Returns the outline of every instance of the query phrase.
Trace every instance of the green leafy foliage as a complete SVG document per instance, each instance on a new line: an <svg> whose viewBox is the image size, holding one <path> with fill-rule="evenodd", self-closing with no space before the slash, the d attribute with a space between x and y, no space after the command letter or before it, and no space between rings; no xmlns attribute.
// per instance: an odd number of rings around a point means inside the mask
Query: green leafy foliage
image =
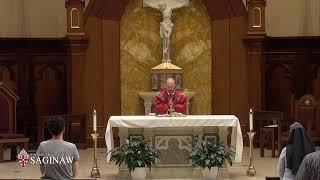
<svg viewBox="0 0 320 180"><path fill-rule="evenodd" d="M124 163L126 164L130 172L134 170L137 167L150 167L151 169L151 165L156 163L156 160L159 159L159 151L149 144L149 140L141 140L143 141L131 140L133 141L126 140L126 143L118 148L115 149L109 152L111 156L110 160L113 161L119 166Z"/></svg>
<svg viewBox="0 0 320 180"><path fill-rule="evenodd" d="M199 166L203 168L209 168L209 170L213 167L217 167L222 168L226 161L227 162L232 166L232 158L231 160L232 155L230 151L219 141L219 139L214 143L211 142L206 140L202 141L199 141L196 137L191 141L188 142L191 144L191 148L190 153L187 159L191 159L192 161L193 166Z"/></svg>

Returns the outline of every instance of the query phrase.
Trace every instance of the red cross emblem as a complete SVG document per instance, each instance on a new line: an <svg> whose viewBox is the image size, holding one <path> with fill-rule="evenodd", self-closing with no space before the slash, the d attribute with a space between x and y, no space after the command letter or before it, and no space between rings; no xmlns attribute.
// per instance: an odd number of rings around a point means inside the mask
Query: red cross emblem
<svg viewBox="0 0 320 180"><path fill-rule="evenodd" d="M23 149L22 150L18 155L17 157L18 159L19 164L23 167L25 167L29 162L29 156L27 152Z"/></svg>

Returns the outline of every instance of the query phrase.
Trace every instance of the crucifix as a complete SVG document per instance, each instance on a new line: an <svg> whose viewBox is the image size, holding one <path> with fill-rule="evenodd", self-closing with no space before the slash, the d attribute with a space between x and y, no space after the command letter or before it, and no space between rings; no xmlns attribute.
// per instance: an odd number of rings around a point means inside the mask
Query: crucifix
<svg viewBox="0 0 320 180"><path fill-rule="evenodd" d="M160 24L160 36L162 40L163 47L162 51L163 57L162 62L167 63L171 63L170 54L170 39L171 35L174 25L171 20L172 11L179 8L184 7L188 7L189 5L189 0L143 0L143 6L146 7L150 7L161 11L162 17L162 21Z"/></svg>

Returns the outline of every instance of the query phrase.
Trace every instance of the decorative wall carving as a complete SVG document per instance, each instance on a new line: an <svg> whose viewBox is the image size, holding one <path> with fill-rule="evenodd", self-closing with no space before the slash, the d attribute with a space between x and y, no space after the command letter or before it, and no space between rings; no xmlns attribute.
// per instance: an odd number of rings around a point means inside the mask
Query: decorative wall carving
<svg viewBox="0 0 320 180"><path fill-rule="evenodd" d="M262 15L261 8L257 7L254 7L252 13L252 24L253 22L252 26L255 28L258 28L262 26Z"/></svg>
<svg viewBox="0 0 320 180"><path fill-rule="evenodd" d="M191 136L155 136L155 146L160 152L160 158L161 160L158 165L160 166L162 165L166 165L170 164L172 166L178 166L191 165L191 161L186 159L187 156L189 152L190 148L188 144L188 139L191 139ZM171 164L174 162L176 164Z"/></svg>
<svg viewBox="0 0 320 180"><path fill-rule="evenodd" d="M41 116L44 115L67 114L67 90L66 86L67 84L66 80L67 75L65 70L66 68L66 63L62 61L63 62L51 62L50 59L55 60L55 58L50 58L46 59L46 57L41 57L37 56L39 57L35 57L35 60L42 59L48 62L42 62L32 63L33 76L32 83L32 88L34 93L33 97L34 97L35 110L37 114ZM62 60L66 58L61 58Z"/></svg>
<svg viewBox="0 0 320 180"><path fill-rule="evenodd" d="M15 92L17 92L17 72L16 65L14 63L10 63L0 62L0 81L1 81L6 84L9 88Z"/></svg>
<svg viewBox="0 0 320 180"><path fill-rule="evenodd" d="M15 64L0 64L0 79L1 81L4 80L16 81L16 68Z"/></svg>
<svg viewBox="0 0 320 180"><path fill-rule="evenodd" d="M67 14L66 18L67 20L67 34L68 36L77 35L84 35L83 17L85 5L85 1L79 0L69 0L65 2L65 3Z"/></svg>
<svg viewBox="0 0 320 180"><path fill-rule="evenodd" d="M70 23L70 28L75 29L81 28L80 27L80 13L78 9L76 8L72 8L70 14L70 19L71 25Z"/></svg>
<svg viewBox="0 0 320 180"><path fill-rule="evenodd" d="M257 34L264 35L266 34L265 29L265 13L266 1L264 0L249 0L247 4L248 4L247 10L248 12L248 34Z"/></svg>

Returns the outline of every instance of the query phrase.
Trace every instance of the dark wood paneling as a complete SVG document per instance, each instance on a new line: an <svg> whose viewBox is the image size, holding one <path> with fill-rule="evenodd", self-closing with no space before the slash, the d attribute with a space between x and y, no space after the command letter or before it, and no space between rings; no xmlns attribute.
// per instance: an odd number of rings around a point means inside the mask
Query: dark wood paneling
<svg viewBox="0 0 320 180"><path fill-rule="evenodd" d="M67 102L66 95L67 97L66 82L67 84L66 78L67 74L66 70L65 57L40 57L38 56L33 58L33 62L31 63L32 69L32 73L31 77L33 77L31 80L32 84L33 100L35 109L35 113L39 116L61 114L67 114Z"/></svg>
<svg viewBox="0 0 320 180"><path fill-rule="evenodd" d="M286 118L293 118L293 109L294 101L299 99L302 96L306 94L313 94L316 98L320 98L320 85L317 74L320 63L320 37L296 37L280 38L269 37L265 39L266 75L266 106L267 110L272 110L283 111Z"/></svg>
<svg viewBox="0 0 320 180"><path fill-rule="evenodd" d="M314 93L312 93L316 100L317 99L319 102L320 98L320 65L318 64L313 64L312 73L312 92Z"/></svg>
<svg viewBox="0 0 320 180"><path fill-rule="evenodd" d="M230 105L230 98L231 76L230 69L231 71L230 60L230 20L223 20L213 21L212 30L213 47L212 49L213 59L212 57L213 64L212 62L213 84L213 114L226 114L230 113L231 106ZM213 43L218 42L220 43Z"/></svg>
<svg viewBox="0 0 320 180"><path fill-rule="evenodd" d="M121 91L120 68L120 21L103 20L103 43L104 41L103 48L103 78L104 108L104 118L101 124L102 126L107 124L107 121L111 115L121 115ZM118 130L116 127L114 130L114 141L116 146L121 144L119 142Z"/></svg>
<svg viewBox="0 0 320 180"><path fill-rule="evenodd" d="M65 124L64 139L77 145L78 148L86 148L87 146L87 135L86 131L87 127L87 115L85 114L74 114L72 115L57 115L59 116L65 120ZM38 127L39 137L40 141L51 139L51 136L48 130L48 123L51 117L53 116L42 116L39 118L40 122Z"/></svg>
<svg viewBox="0 0 320 180"><path fill-rule="evenodd" d="M248 88L249 96L248 94L249 102L249 107L254 109L255 110L262 110L265 108L264 105L265 100L264 97L264 74L265 60L264 53L265 41L264 36L259 36L255 37L250 35L249 34L245 40L247 44L247 48L248 52L247 56L248 66Z"/></svg>
<svg viewBox="0 0 320 180"><path fill-rule="evenodd" d="M244 15L243 17L238 17L230 19L230 67L231 65L230 71L231 83L230 96L231 102L230 104L231 108L230 112L238 117L240 121L241 125L247 124L248 120L249 102L248 95L249 95L248 90L248 66L247 55L246 51L247 51L245 43L242 38L246 36L247 26L247 19ZM242 130L246 133L247 131Z"/></svg>
<svg viewBox="0 0 320 180"><path fill-rule="evenodd" d="M109 20L115 20L119 21L123 13L125 7L128 1L129 0L91 0L88 5L85 12L85 22L89 16L93 16Z"/></svg>
<svg viewBox="0 0 320 180"><path fill-rule="evenodd" d="M266 101L268 110L276 110L284 112L286 112L286 114L290 114L291 110L291 106L293 102L291 102L292 98L292 65L277 64L274 64L267 66L267 82L266 80L267 86L267 96Z"/></svg>
<svg viewBox="0 0 320 180"><path fill-rule="evenodd" d="M23 133L30 138L31 143L37 142L37 129L39 116L47 115L64 114L73 113L68 111L68 105L73 106L69 103L75 103L77 102L68 100L70 94L68 93L72 83L77 77L71 74L70 69L72 69L70 61L74 60L75 54L80 54L84 52L84 47L89 43L87 39L51 38L0 38L0 80L7 84L11 89L17 93L20 98L17 105L17 127L19 133Z"/></svg>
<svg viewBox="0 0 320 180"><path fill-rule="evenodd" d="M234 17L236 17L245 16L247 12L242 0L203 0L204 3L212 20L227 19Z"/></svg>

